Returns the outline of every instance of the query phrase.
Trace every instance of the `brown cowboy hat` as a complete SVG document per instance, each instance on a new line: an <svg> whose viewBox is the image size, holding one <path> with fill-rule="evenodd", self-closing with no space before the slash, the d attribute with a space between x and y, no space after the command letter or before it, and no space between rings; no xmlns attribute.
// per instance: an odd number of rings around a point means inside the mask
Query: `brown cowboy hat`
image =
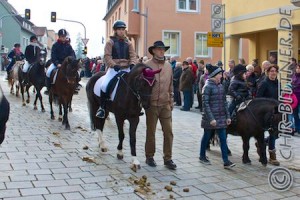
<svg viewBox="0 0 300 200"><path fill-rule="evenodd" d="M164 48L166 52L170 47L171 46L165 46L163 42L161 41L157 41L155 42L154 43L152 47L151 45L148 49L149 53L153 55L153 49L156 48Z"/></svg>

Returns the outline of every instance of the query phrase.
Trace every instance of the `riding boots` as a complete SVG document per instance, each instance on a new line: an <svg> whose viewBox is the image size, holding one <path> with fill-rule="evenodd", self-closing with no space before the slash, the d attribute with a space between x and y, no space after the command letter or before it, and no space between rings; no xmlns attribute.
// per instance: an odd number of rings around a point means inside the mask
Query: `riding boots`
<svg viewBox="0 0 300 200"><path fill-rule="evenodd" d="M104 119L105 117L105 111L107 98L107 94L105 92L101 91L100 103L100 107L98 109L96 113L96 117Z"/></svg>
<svg viewBox="0 0 300 200"><path fill-rule="evenodd" d="M269 163L273 165L278 166L280 165L280 163L276 158L276 150L275 149L273 150L269 150L269 155L270 155L269 159Z"/></svg>
<svg viewBox="0 0 300 200"><path fill-rule="evenodd" d="M48 95L51 87L51 82L50 78L46 77L45 82L47 89L48 90L43 93L47 95Z"/></svg>

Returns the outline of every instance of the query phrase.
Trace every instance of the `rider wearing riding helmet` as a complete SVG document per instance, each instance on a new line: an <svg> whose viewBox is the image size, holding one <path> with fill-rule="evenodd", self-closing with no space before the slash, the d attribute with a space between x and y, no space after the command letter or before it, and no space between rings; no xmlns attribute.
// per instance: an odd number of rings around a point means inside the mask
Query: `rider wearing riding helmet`
<svg viewBox="0 0 300 200"><path fill-rule="evenodd" d="M72 47L69 42L66 38L68 34L66 30L64 29L60 29L58 32L58 41L53 44L51 52L51 59L52 63L49 67L46 73L46 85L48 92L44 92L47 93L50 91L51 83L50 76L52 71L58 67L61 67L61 65L66 57L70 56L74 57L74 60L76 58L75 53Z"/></svg>
<svg viewBox="0 0 300 200"><path fill-rule="evenodd" d="M105 118L105 110L106 100L110 97L106 94L107 86L111 79L120 71L129 72L132 67L137 63L137 57L134 49L132 44L126 36L125 34L126 24L120 20L116 20L113 25L114 35L110 37L105 46L104 51L104 61L107 65L108 69L105 75L100 78L101 84L101 90L100 94L101 100L101 105L97 111L96 117L101 118Z"/></svg>
<svg viewBox="0 0 300 200"><path fill-rule="evenodd" d="M6 69L7 73L7 79L8 79L10 71L11 71L13 66L16 62L16 61L20 61L24 59L25 56L24 55L21 51L20 47L21 47L19 43L15 43L17 44L14 44L14 47L10 52L7 57L10 59L10 62Z"/></svg>
<svg viewBox="0 0 300 200"><path fill-rule="evenodd" d="M30 44L26 47L25 52L25 63L23 67L24 82L27 83L28 83L28 77L27 72L30 66L31 65L36 62L39 56L41 50L39 46L38 45L37 41L37 37L34 35L30 37Z"/></svg>

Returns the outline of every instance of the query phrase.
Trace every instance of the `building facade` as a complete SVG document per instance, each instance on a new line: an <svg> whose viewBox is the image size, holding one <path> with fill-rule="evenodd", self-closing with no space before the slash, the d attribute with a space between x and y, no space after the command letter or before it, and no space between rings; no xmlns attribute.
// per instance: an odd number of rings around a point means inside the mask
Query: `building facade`
<svg viewBox="0 0 300 200"><path fill-rule="evenodd" d="M166 53L166 57L177 57L177 59L182 61L188 57L190 57L207 62L215 63L222 58L222 47L217 47L213 48L207 47L207 32L211 31L211 3L222 3L218 0L210 1L212 0L170 0L166 1L156 0L108 0L107 13L104 19L107 25L106 38L113 34L112 28L114 21L120 19L125 21L127 25L127 35L133 43L139 56L149 55L148 51L148 47L152 45L154 41L161 40L171 48ZM138 6L134 7L134 1L138 2ZM135 12L131 11L135 8Z"/></svg>
<svg viewBox="0 0 300 200"><path fill-rule="evenodd" d="M300 37L299 33L300 29L300 8L293 5L290 0L279 0L275 1L271 0L254 0L250 1L244 0L239 0L238 5L235 1L229 0L223 0L223 4L225 5L226 21L225 27L226 33L226 51L225 56L227 60L231 58L233 59L237 59L239 55L239 51L242 47L240 41L241 38L249 41L248 53L248 60L251 60L255 58L259 59L260 65L264 60L268 60L269 56L273 54L279 57L279 53L284 51L287 53L291 52L290 56L300 60ZM284 35L292 34L290 38Z"/></svg>

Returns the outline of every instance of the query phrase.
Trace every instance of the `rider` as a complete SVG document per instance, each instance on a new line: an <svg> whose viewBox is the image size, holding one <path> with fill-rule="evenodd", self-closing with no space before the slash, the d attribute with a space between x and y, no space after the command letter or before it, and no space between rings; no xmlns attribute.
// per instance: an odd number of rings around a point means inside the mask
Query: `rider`
<svg viewBox="0 0 300 200"><path fill-rule="evenodd" d="M247 71L245 66L241 64L239 64L235 66L232 71L234 76L231 80L230 83L228 91L228 94L233 97L233 100L229 106L229 110L231 117L232 115L232 120L235 120L236 112L233 113L234 109L235 111L236 106L243 102L245 100L251 98L251 94L250 90L247 85L246 80L246 73Z"/></svg>
<svg viewBox="0 0 300 200"><path fill-rule="evenodd" d="M45 91L46 95L49 91L51 86L51 79L50 81L51 72L58 67L59 68L63 62L66 57L71 56L75 58L76 58L75 53L72 47L69 42L70 41L66 39L67 34L68 34L66 30L64 29L60 29L58 32L58 41L53 44L51 52L51 59L52 63L47 70L46 75L46 86L48 91Z"/></svg>
<svg viewBox="0 0 300 200"><path fill-rule="evenodd" d="M137 57L134 49L132 44L126 36L125 34L126 24L120 20L116 20L113 25L114 35L110 37L105 46L104 51L104 61L107 65L108 69L105 75L101 77L99 81L102 81L100 86L101 90L100 94L101 100L101 105L97 111L96 117L101 118L105 118L105 109L106 101L108 98L106 92L107 86L110 81L120 70L122 71L129 72L132 67L137 63Z"/></svg>
<svg viewBox="0 0 300 200"><path fill-rule="evenodd" d="M24 55L21 51L20 47L21 47L19 43L15 43L17 44L14 44L14 47L10 52L7 57L10 59L10 62L6 69L7 73L7 78L5 79L8 79L10 71L11 71L13 66L16 62L16 61L20 61L24 59L25 56Z"/></svg>
<svg viewBox="0 0 300 200"><path fill-rule="evenodd" d="M23 70L24 82L27 83L29 82L28 77L28 73L27 73L29 68L33 63L37 62L41 50L40 47L38 45L37 41L37 37L34 35L30 37L30 44L26 47L25 52L25 59L26 57L25 63L23 67Z"/></svg>

